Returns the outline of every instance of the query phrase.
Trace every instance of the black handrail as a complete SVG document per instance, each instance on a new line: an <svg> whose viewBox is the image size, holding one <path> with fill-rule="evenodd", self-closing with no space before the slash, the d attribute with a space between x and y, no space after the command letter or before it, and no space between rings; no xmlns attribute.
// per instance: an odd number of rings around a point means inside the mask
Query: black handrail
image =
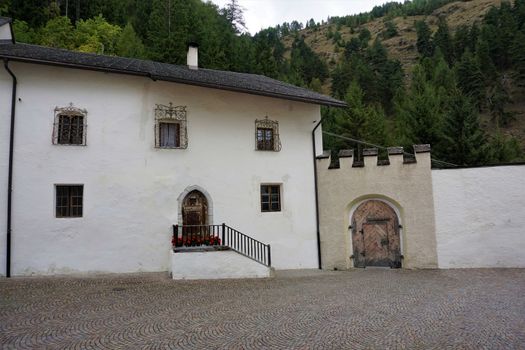
<svg viewBox="0 0 525 350"><path fill-rule="evenodd" d="M223 223L222 225L173 225L173 235L172 244L174 248L180 247L199 246L205 245L212 246L225 246L251 259L269 267L271 266L271 249L270 244L266 244L250 237L237 230L230 227Z"/></svg>

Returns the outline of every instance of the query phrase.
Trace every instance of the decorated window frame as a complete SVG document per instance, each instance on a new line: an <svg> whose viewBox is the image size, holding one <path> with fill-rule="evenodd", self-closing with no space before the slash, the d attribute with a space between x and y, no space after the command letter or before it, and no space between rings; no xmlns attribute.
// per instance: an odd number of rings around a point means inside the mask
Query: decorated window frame
<svg viewBox="0 0 525 350"><path fill-rule="evenodd" d="M279 134L279 125L278 121L269 119L267 115L264 119L255 119L255 149L258 151L271 151L278 152L282 149Z"/></svg>
<svg viewBox="0 0 525 350"><path fill-rule="evenodd" d="M77 146L85 146L87 138L87 110L76 107L71 103L66 107L55 107L54 114L54 122L53 127L52 142L54 145Z"/></svg>
<svg viewBox="0 0 525 350"><path fill-rule="evenodd" d="M160 104L156 104L155 113L155 148L166 149L186 149L188 145L187 128L187 115L186 106L175 106L170 102L168 106ZM164 132L169 135L172 130L175 130L176 139L172 142L168 140L164 140L162 136Z"/></svg>

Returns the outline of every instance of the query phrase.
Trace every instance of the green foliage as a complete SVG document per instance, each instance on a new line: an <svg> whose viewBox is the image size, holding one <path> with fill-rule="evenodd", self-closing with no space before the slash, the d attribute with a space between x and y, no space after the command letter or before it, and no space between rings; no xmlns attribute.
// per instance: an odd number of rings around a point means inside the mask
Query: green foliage
<svg viewBox="0 0 525 350"><path fill-rule="evenodd" d="M488 146L489 151L487 157L488 157L487 162L492 164L503 163L509 163L514 161L523 159L523 152L520 145L518 140L514 137L506 136L499 131L490 138Z"/></svg>
<svg viewBox="0 0 525 350"><path fill-rule="evenodd" d="M366 28L362 28L359 33L358 39L366 46L371 38L371 34L369 30Z"/></svg>
<svg viewBox="0 0 525 350"><path fill-rule="evenodd" d="M471 97L473 102L476 106L481 107L485 97L484 80L479 62L468 49L463 55L460 61L456 65L456 72L459 87L465 95Z"/></svg>
<svg viewBox="0 0 525 350"><path fill-rule="evenodd" d="M444 57L446 61L450 64L452 64L454 57L454 51L453 44L446 19L444 17L440 17L438 25L438 29L433 37L434 46L440 50Z"/></svg>
<svg viewBox="0 0 525 350"><path fill-rule="evenodd" d="M290 66L291 68L299 73L303 81L306 85L310 85L312 79L316 78L323 82L328 76L328 68L325 62L320 59L305 42L303 38L296 38L292 46Z"/></svg>
<svg viewBox="0 0 525 350"><path fill-rule="evenodd" d="M349 86L348 91L344 99L349 106L343 109L333 110L331 114L325 112L325 116L329 121L323 127L327 130L342 136L349 138L366 141L366 142L384 144L389 137L387 130L386 116L381 107L376 105L367 105L364 100L364 92L360 87L358 81L353 81ZM329 148L336 149L350 148L357 147L355 143L337 138L331 138L327 137L325 142L327 142Z"/></svg>
<svg viewBox="0 0 525 350"><path fill-rule="evenodd" d="M401 93L396 96L395 106L396 124L396 135L399 143L405 147L409 147L413 144L420 143L430 143L434 148L434 152L439 153L439 145L443 138L443 127L446 108L446 96L444 90L436 86L427 77L423 67L418 64L414 69L414 76L409 90L405 94Z"/></svg>
<svg viewBox="0 0 525 350"><path fill-rule="evenodd" d="M91 19L83 20L79 20L76 24L76 29L74 35L75 46L78 51L102 54L115 55L117 42L122 30L119 26L108 23L103 17L99 15Z"/></svg>
<svg viewBox="0 0 525 350"><path fill-rule="evenodd" d="M39 42L39 39L33 28L30 27L27 22L19 20L13 20L13 30L15 37L17 41L27 43L34 44Z"/></svg>
<svg viewBox="0 0 525 350"><path fill-rule="evenodd" d="M243 8L238 2L238 0L230 0L224 8L220 12L226 19L235 30L236 33L240 33L246 31L247 29L243 13Z"/></svg>
<svg viewBox="0 0 525 350"><path fill-rule="evenodd" d="M468 26L464 25L462 25L457 28L455 33L453 42L454 56L457 57L461 57L466 49L471 46L470 45L470 32ZM473 51L472 48L471 51Z"/></svg>
<svg viewBox="0 0 525 350"><path fill-rule="evenodd" d="M510 50L511 54L511 58L515 72L515 78L518 86L525 87L525 27L523 29L517 32L511 46Z"/></svg>
<svg viewBox="0 0 525 350"><path fill-rule="evenodd" d="M382 33L384 39L388 39L394 37L398 35L398 32L397 27L393 21L387 21L385 24L385 29Z"/></svg>
<svg viewBox="0 0 525 350"><path fill-rule="evenodd" d="M143 58L145 55L145 49L141 39L138 36L130 22L124 28L121 33L116 42L116 53L118 56L134 58Z"/></svg>
<svg viewBox="0 0 525 350"><path fill-rule="evenodd" d="M460 91L456 89L452 93L447 102L448 106L445 121L443 139L443 148L447 156L447 160L455 164L460 165L483 164L487 159L487 154L488 148L486 142L486 136L480 126L478 113L474 105Z"/></svg>
<svg viewBox="0 0 525 350"><path fill-rule="evenodd" d="M40 31L39 35L40 39L39 44L46 46L60 48L69 49L73 49L75 46L75 41L74 28L69 18L65 17L56 17L56 18L49 20L46 24Z"/></svg>
<svg viewBox="0 0 525 350"><path fill-rule="evenodd" d="M488 102L488 107L491 116L491 120L498 126L508 126L510 122L514 119L513 113L506 111L505 107L511 100L509 92L505 88L499 79L494 82L494 84L489 91L487 100Z"/></svg>
<svg viewBox="0 0 525 350"><path fill-rule="evenodd" d="M431 39L431 31L425 21L419 21L415 23L417 35L417 41L416 45L418 51L422 57L432 57L434 50L434 44Z"/></svg>

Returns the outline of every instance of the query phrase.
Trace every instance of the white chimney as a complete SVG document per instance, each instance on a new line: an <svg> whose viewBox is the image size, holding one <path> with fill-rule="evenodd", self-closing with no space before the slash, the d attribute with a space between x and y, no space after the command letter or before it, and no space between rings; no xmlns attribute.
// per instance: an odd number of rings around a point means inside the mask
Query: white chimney
<svg viewBox="0 0 525 350"><path fill-rule="evenodd" d="M194 43L189 43L188 46L187 58L187 62L188 68L193 69L198 69L198 44Z"/></svg>

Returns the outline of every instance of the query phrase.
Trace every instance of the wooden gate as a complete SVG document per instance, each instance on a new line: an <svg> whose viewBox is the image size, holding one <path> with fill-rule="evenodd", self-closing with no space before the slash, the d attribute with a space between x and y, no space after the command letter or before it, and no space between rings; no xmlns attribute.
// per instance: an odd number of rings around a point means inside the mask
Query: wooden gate
<svg viewBox="0 0 525 350"><path fill-rule="evenodd" d="M399 228L399 221L396 213L389 205L384 202L377 200L368 200L360 205L356 210L352 218L352 241L353 247L354 267L381 266L396 268L401 267L400 239Z"/></svg>

